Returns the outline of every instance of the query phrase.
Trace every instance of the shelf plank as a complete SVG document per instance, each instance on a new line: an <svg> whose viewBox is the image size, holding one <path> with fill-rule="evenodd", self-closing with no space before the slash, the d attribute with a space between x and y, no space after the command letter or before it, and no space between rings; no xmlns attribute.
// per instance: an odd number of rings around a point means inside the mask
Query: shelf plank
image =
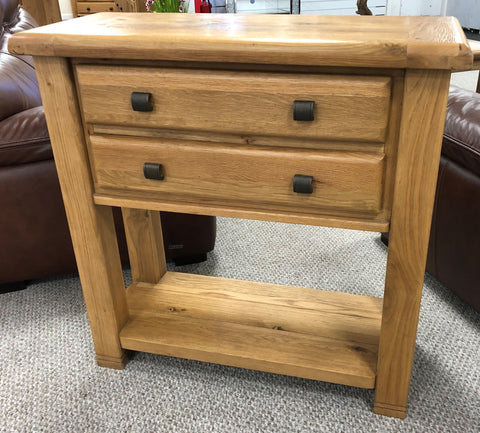
<svg viewBox="0 0 480 433"><path fill-rule="evenodd" d="M375 382L378 340L381 318L382 300L378 298L324 291L195 275L167 272L158 284L140 283L133 284L127 291L130 320L120 333L122 348L198 360L367 388L374 388Z"/></svg>

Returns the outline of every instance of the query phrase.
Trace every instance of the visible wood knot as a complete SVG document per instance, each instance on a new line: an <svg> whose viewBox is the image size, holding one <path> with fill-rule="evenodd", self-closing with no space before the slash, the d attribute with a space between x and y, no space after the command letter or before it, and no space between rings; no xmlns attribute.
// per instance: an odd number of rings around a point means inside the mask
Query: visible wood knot
<svg viewBox="0 0 480 433"><path fill-rule="evenodd" d="M353 346L353 348L352 346L353 350L360 352L367 352L367 351L364 347L358 346Z"/></svg>
<svg viewBox="0 0 480 433"><path fill-rule="evenodd" d="M169 311L174 312L178 311L177 310L176 307L171 307L170 306Z"/></svg>
<svg viewBox="0 0 480 433"><path fill-rule="evenodd" d="M273 326L273 328L271 329L283 331L283 328L280 326Z"/></svg>

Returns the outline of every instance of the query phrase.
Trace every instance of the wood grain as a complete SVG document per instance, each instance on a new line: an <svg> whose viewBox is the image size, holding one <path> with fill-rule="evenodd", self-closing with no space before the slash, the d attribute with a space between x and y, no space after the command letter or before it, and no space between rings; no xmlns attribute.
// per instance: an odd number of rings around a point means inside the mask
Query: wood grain
<svg viewBox="0 0 480 433"><path fill-rule="evenodd" d="M95 135L107 135L158 138L169 140L201 141L213 143L264 146L311 149L317 150L356 152L376 153L380 154L385 152L385 144L372 142L358 141L328 140L319 140L314 137L300 139L293 137L256 135L254 134L234 134L227 132L218 133L209 131L190 131L179 129L161 129L154 127L147 127L95 124L90 124L88 129L90 134Z"/></svg>
<svg viewBox="0 0 480 433"><path fill-rule="evenodd" d="M472 65L472 53L458 21L451 17L373 17L302 15L281 15L191 14L124 14L100 13L45 28L15 34L9 41L9 51L17 54L54 55L70 57L103 58L108 45L108 58L241 63L394 68L469 69Z"/></svg>
<svg viewBox="0 0 480 433"><path fill-rule="evenodd" d="M108 1L102 0L71 0L72 10L74 17L84 16L89 14L101 12L146 12L145 0L112 0Z"/></svg>
<svg viewBox="0 0 480 433"><path fill-rule="evenodd" d="M406 74L400 131L392 213L379 352L377 381L374 412L381 414L402 417L406 415L408 394L411 370L414 353L420 303L423 286L426 258L441 146L450 76L449 72L409 70Z"/></svg>
<svg viewBox="0 0 480 433"><path fill-rule="evenodd" d="M335 340L344 340L361 344L378 345L382 299L378 298L321 290L309 289L271 284L173 272L167 272L156 286L142 282L132 284L127 291L127 303L131 313L142 312L168 314L242 324L270 329L279 329L290 332L330 337Z"/></svg>
<svg viewBox="0 0 480 433"><path fill-rule="evenodd" d="M144 196L138 192L123 191L121 196L115 195L112 191L94 194L94 200L96 204L102 205L175 212L248 219L310 225L379 232L387 232L389 228L389 221L382 215L375 217L360 214L353 216L346 213L342 216L334 216L325 214L302 213L302 209L290 210L282 209L278 210L266 209L262 210L228 206L222 206L205 201L200 203L179 202L173 199L169 201L152 198L151 194Z"/></svg>
<svg viewBox="0 0 480 433"><path fill-rule="evenodd" d="M120 344L118 333L128 319L128 315L123 278L111 208L95 205L93 201L93 188L80 113L78 108L76 91L70 66L65 58L34 58L44 108L71 234L97 356L98 364L122 369L126 358Z"/></svg>
<svg viewBox="0 0 480 433"><path fill-rule="evenodd" d="M475 69L479 69L480 67L480 41L472 40L468 40L469 45L472 51L474 58L474 63L473 68Z"/></svg>
<svg viewBox="0 0 480 433"><path fill-rule="evenodd" d="M384 155L378 154L323 152L255 147L141 138L104 136L90 136L97 189L107 188L121 195L123 191L151 192L151 198L202 203L209 199L214 203L261 210L265 208L275 209L276 205L293 210L300 208L305 213L309 211L335 214L336 209L376 214L382 209L384 165ZM314 177L312 194L301 194L293 192L293 178L296 173ZM142 166L146 162L163 164L164 181L145 179Z"/></svg>
<svg viewBox="0 0 480 433"><path fill-rule="evenodd" d="M472 50L474 58L473 65L472 69L476 70L480 70L480 41L472 40L468 40L468 42ZM480 94L480 75L479 75L476 88L476 92Z"/></svg>
<svg viewBox="0 0 480 433"><path fill-rule="evenodd" d="M151 283L157 283L166 271L166 266L162 230L160 217L160 213L155 211L122 208L122 212L128 248L132 277L134 282L141 281Z"/></svg>
<svg viewBox="0 0 480 433"><path fill-rule="evenodd" d="M74 18L78 17L79 16L77 6L77 0L70 0L70 2L72 9L72 14Z"/></svg>
<svg viewBox="0 0 480 433"><path fill-rule="evenodd" d="M39 25L42 26L62 21L58 0L20 0L19 2L20 6L30 13Z"/></svg>
<svg viewBox="0 0 480 433"><path fill-rule="evenodd" d="M82 2L77 2L77 14L84 14L104 12L120 12L120 10L116 3L111 1L105 1L101 2L97 1L90 2L86 2L80 1Z"/></svg>
<svg viewBox="0 0 480 433"><path fill-rule="evenodd" d="M450 70L472 68L473 54L456 19L437 17L348 17L191 14L99 14L14 35L9 46L12 52L39 55L34 58L99 364L120 369L125 363L125 349L146 351L376 389L374 412L404 418L406 410L450 75ZM390 232L384 300L296 288L165 273L159 217L153 209ZM122 206L135 283L125 292L110 206ZM299 129L287 119L286 99L313 96L329 102L315 113L320 123ZM156 110L142 118L128 110L129 92L153 89ZM314 194L302 196L291 191L294 173L314 176ZM163 163L165 180L154 181L143 178L143 162ZM204 108L218 108L223 118L209 122ZM73 57L79 80L79 96L70 60L49 55ZM87 65L105 59L130 65ZM189 112L182 128L180 112Z"/></svg>
<svg viewBox="0 0 480 433"><path fill-rule="evenodd" d="M80 90L85 122L127 126L139 126L196 131L225 132L244 135L253 134L270 136L384 142L390 103L390 77L359 77L271 73L124 67L120 69L116 67L79 65L76 72ZM293 104L295 100L315 101L314 120L306 122L293 120ZM146 92L152 95L153 112L133 111L130 100L132 92ZM345 128L345 119L348 119L349 128Z"/></svg>
<svg viewBox="0 0 480 433"><path fill-rule="evenodd" d="M401 115L404 87L404 81L403 77L394 77L392 80L392 92L390 116L388 124L389 124L384 151L386 156L385 159L385 175L383 203L384 203L384 212L383 216L386 220L390 220L391 216L392 204L394 193L394 188L395 174L397 159L397 153Z"/></svg>
<svg viewBox="0 0 480 433"><path fill-rule="evenodd" d="M381 299L321 291L185 274L167 273L157 285L137 284L129 288L128 295L131 319L121 332L121 341L125 348L267 371L370 388L374 387L376 354L380 320Z"/></svg>

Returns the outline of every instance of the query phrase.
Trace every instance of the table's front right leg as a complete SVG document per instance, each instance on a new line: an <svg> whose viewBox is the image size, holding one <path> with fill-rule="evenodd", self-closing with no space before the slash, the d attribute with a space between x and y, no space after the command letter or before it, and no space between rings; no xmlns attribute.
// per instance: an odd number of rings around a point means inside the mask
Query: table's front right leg
<svg viewBox="0 0 480 433"><path fill-rule="evenodd" d="M450 76L450 71L409 70L406 74L395 178L393 206L391 219L387 268L377 369L377 375L374 411L379 414L402 418L406 416L410 378L415 347L417 326L422 292L430 228L441 147Z"/></svg>

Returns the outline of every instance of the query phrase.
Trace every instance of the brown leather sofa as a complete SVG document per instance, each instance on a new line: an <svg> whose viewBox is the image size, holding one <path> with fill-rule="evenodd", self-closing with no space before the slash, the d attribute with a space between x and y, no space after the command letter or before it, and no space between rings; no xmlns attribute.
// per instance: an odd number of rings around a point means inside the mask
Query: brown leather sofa
<svg viewBox="0 0 480 433"><path fill-rule="evenodd" d="M24 10L19 8L17 0L0 0L0 17L1 21L0 48L0 284L4 283L1 292L14 287L12 283L76 271L74 255L59 186L32 58L28 56L15 56L8 53L7 44L9 36L13 33L37 26L35 20ZM162 213L164 240L167 258L176 260L177 264L200 261L206 259L206 253L214 248L216 225L215 217ZM125 243L125 237L120 211L116 210L115 215L119 244L123 262L129 261Z"/></svg>
<svg viewBox="0 0 480 433"><path fill-rule="evenodd" d="M480 313L480 95L451 85L449 97L435 201L426 269L435 278L475 309ZM382 240L387 244L388 236L382 233Z"/></svg>

